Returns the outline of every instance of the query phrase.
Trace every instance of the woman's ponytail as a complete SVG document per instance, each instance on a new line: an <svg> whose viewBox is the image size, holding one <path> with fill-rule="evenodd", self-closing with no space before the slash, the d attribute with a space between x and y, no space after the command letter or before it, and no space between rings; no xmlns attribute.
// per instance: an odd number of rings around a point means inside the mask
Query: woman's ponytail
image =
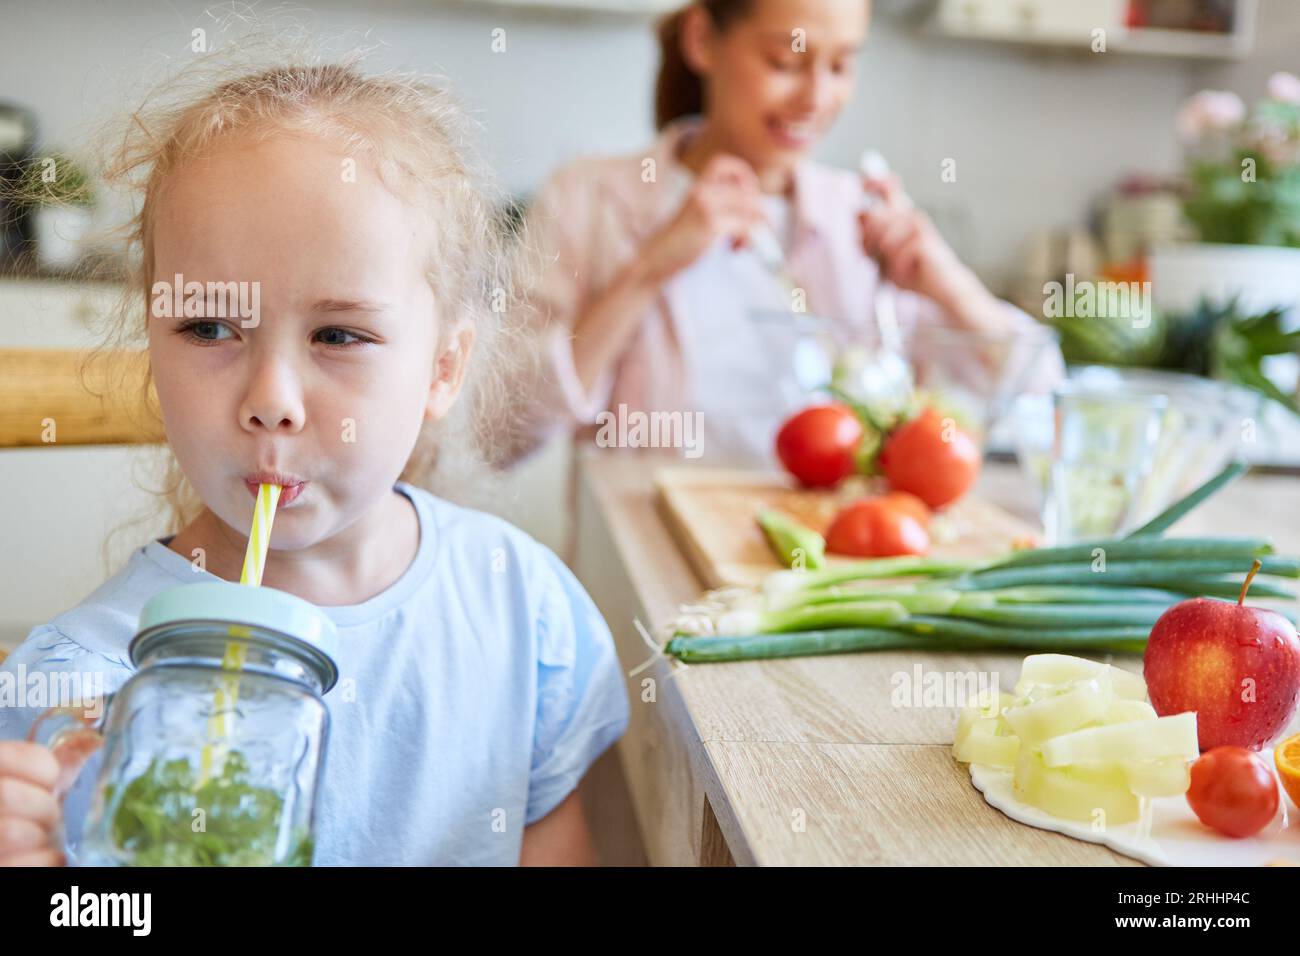
<svg viewBox="0 0 1300 956"><path fill-rule="evenodd" d="M661 63L655 87L655 113L656 129L661 130L676 119L702 112L704 107L703 82L687 63L681 48L683 26L691 6L698 6L707 12L716 30L724 29L734 20L748 13L753 0L698 0L663 18L659 25L658 36L661 53Z"/></svg>

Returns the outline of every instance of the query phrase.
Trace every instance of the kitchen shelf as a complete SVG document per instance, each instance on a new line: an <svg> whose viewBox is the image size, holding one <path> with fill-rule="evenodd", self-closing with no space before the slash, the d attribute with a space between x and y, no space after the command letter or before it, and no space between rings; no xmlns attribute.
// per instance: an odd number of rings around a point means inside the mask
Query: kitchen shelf
<svg viewBox="0 0 1300 956"><path fill-rule="evenodd" d="M1189 58L1222 59L1241 59L1250 55L1254 47L1254 32L1237 31L1231 34L1217 34L1185 30L1155 29L1138 29L1130 28L1123 31L1116 40L1114 47L1117 52Z"/></svg>
<svg viewBox="0 0 1300 956"><path fill-rule="evenodd" d="M1093 29L1102 28L1106 31L1106 52L1189 59L1242 59L1254 51L1257 31L1257 0L1235 0L1232 16L1233 29L1226 33L1181 29L1130 27L1123 23L1128 5L1118 0L1089 0L1067 9L1050 6L1052 0L941 0L923 28L926 34L951 38L1090 52Z"/></svg>

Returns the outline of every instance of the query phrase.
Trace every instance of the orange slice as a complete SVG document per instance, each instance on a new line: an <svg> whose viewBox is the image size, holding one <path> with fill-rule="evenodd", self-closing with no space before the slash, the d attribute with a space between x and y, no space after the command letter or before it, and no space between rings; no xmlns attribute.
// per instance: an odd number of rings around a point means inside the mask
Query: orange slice
<svg viewBox="0 0 1300 956"><path fill-rule="evenodd" d="M1275 763L1282 786L1294 804L1300 809L1300 734L1296 734L1278 743L1274 749Z"/></svg>

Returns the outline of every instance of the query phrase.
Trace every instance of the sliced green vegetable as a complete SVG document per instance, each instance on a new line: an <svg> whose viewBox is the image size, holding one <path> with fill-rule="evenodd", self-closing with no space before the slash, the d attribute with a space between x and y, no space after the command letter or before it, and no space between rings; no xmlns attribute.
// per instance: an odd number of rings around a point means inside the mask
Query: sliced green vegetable
<svg viewBox="0 0 1300 956"><path fill-rule="evenodd" d="M756 514L756 519L766 536L769 543L784 566L793 569L818 569L824 567L826 543L822 535L773 509L765 509Z"/></svg>
<svg viewBox="0 0 1300 956"><path fill-rule="evenodd" d="M1050 688L1082 681L1096 680L1103 681L1114 692L1116 700L1112 702L1106 716L1107 722L1119 722L1120 713L1129 703L1146 701L1147 689L1143 675L1105 663L1057 653L1042 653L1028 656L1022 663L1021 673L1014 687L1014 696L1036 699L1050 692ZM1152 720L1156 716L1153 710L1149 713Z"/></svg>
<svg viewBox="0 0 1300 956"><path fill-rule="evenodd" d="M1045 764L1050 767L1110 761L1156 760L1175 756L1189 762L1199 755L1195 712L1183 712L1139 724L1117 724L1079 729L1043 741L1042 751Z"/></svg>

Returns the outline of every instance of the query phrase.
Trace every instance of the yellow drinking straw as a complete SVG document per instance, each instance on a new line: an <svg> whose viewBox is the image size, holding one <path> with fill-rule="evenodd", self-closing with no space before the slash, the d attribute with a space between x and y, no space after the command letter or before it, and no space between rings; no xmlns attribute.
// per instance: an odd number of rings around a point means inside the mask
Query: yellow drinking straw
<svg viewBox="0 0 1300 956"><path fill-rule="evenodd" d="M262 483L259 487L240 583L255 586L261 585L266 557L279 498L282 490L281 485Z"/></svg>
<svg viewBox="0 0 1300 956"><path fill-rule="evenodd" d="M258 492L240 583L257 587L261 585L274 520L282 486L276 484L260 483ZM239 675L244 663L247 645L243 640L227 642L222 667L227 673L215 695L214 712L209 722L208 741L216 740L223 751L230 732L230 717L238 700ZM214 747L210 741L202 750L199 783L200 787L210 779L214 762ZM232 625L227 629L230 637L247 639L250 635L246 626Z"/></svg>

